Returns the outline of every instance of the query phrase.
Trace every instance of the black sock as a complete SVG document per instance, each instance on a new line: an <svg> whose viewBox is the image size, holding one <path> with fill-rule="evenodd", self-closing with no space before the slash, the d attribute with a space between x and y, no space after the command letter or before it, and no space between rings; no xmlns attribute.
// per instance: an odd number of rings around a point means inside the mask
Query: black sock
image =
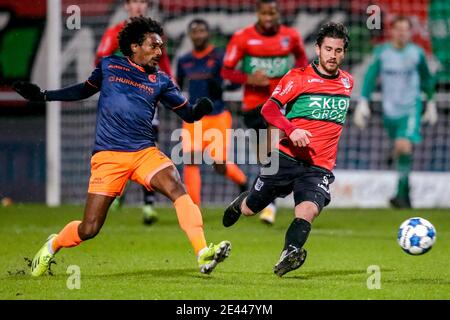
<svg viewBox="0 0 450 320"><path fill-rule="evenodd" d="M283 250L287 249L290 245L294 246L298 248L302 248L306 241L308 237L309 233L311 229L311 225L308 221L299 218L295 218L289 227L286 233L285 240L285 245Z"/></svg>
<svg viewBox="0 0 450 320"><path fill-rule="evenodd" d="M145 205L153 205L155 201L155 192L153 191L148 191L146 188L144 191L144 201Z"/></svg>

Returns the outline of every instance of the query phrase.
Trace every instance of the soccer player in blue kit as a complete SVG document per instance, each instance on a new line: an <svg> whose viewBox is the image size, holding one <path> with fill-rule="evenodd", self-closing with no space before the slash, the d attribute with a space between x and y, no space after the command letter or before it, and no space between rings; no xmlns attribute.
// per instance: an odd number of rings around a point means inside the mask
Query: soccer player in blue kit
<svg viewBox="0 0 450 320"><path fill-rule="evenodd" d="M58 90L46 91L31 83L19 82L14 85L17 92L27 99L37 101L73 101L87 98L100 91L97 113L96 134L93 155L91 159L91 174L83 221L71 221L57 234L50 235L46 242L33 259L31 267L32 276L41 276L48 270L51 260L60 249L77 246L82 242L97 236L106 218L109 207L116 197L121 195L128 179L135 181L166 196L173 202L180 226L189 239L194 249L201 273L209 273L230 254L231 245L229 241L223 241L216 245L212 244L208 247L204 236L202 215L197 205L195 205L182 184L179 174L172 161L163 154L155 145L152 121L157 103L160 101L187 122L195 122L213 110L212 102L207 98L201 98L193 105L180 93L179 89L167 75L156 68L162 53L163 42L161 38L163 31L159 23L149 18L139 17L130 20L119 34L119 45L124 57L112 56L103 59L86 82Z"/></svg>
<svg viewBox="0 0 450 320"><path fill-rule="evenodd" d="M227 161L227 153L231 137L232 119L231 113L225 109L225 103L222 97L222 91L223 81L220 74L224 52L210 44L210 29L208 23L202 19L193 19L188 26L188 33L193 45L193 50L180 57L177 64L177 83L182 88L187 87L189 94L189 99L192 104L201 96L208 96L214 104L213 111L194 124L183 122L183 152L190 155L190 160L201 159L202 152L209 148L209 155L214 161L213 167L216 172L224 176L236 184L242 192L247 190L247 177L236 164ZM194 203L200 206L201 202L201 178L199 166L192 160L189 164L185 164L183 171L186 188ZM207 138L208 134L213 133L214 140L220 140L220 147L210 148L211 137Z"/></svg>

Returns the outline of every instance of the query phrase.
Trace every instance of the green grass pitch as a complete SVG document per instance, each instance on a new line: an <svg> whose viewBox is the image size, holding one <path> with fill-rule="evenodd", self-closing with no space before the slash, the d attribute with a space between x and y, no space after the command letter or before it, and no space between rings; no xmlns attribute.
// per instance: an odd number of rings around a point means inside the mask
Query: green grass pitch
<svg viewBox="0 0 450 320"><path fill-rule="evenodd" d="M68 221L81 218L82 206L65 206L52 209L39 205L15 205L0 209L0 299L221 299L278 299L289 300L312 299L450 299L450 212L443 210L416 210L404 211L382 210L349 210L326 209L315 222L307 244L308 257L303 267L280 278L274 275L272 270L279 257L286 229L292 219L292 210L281 209L275 226L271 227L262 224L256 217L242 219L233 227L226 229L221 225L222 210L205 208L203 212L207 241L212 242L228 239L233 243L230 257L209 275L200 274L190 245L177 223L175 212L171 209L160 209L160 222L150 227L142 225L140 209L127 207L120 212L111 212L99 236L76 248L64 249L56 256L56 265L52 266L53 276L48 275L38 278L31 277L25 258L32 258L48 235L59 231ZM437 241L432 250L423 256L408 256L396 243L397 230L402 221L412 216L420 216L431 221L437 229ZM372 273L367 273L370 265L379 266L381 273L381 289L368 290L367 282ZM67 285L70 275L66 272L71 265L79 266L80 273L80 289L69 290Z"/></svg>

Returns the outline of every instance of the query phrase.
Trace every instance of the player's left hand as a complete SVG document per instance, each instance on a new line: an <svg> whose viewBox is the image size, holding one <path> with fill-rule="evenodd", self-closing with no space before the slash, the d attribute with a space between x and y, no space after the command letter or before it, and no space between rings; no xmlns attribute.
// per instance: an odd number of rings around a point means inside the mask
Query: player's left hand
<svg viewBox="0 0 450 320"><path fill-rule="evenodd" d="M430 125L434 125L436 124L438 120L438 116L436 104L434 100L431 100L427 102L425 113L424 113L422 118L422 122Z"/></svg>
<svg viewBox="0 0 450 320"><path fill-rule="evenodd" d="M196 103L193 107L193 112L194 120L196 121L200 120L203 116L208 114L212 112L213 108L213 103L209 98L203 97L199 99L198 99Z"/></svg>
<svg viewBox="0 0 450 320"><path fill-rule="evenodd" d="M309 136L310 137L314 136L309 132L309 131L297 128L289 135L289 138L292 142L294 146L301 147L306 147L310 142Z"/></svg>
<svg viewBox="0 0 450 320"><path fill-rule="evenodd" d="M41 90L42 89L38 86L32 83L21 81L17 81L13 83L13 89L23 97L28 100L33 101L45 101L45 91Z"/></svg>

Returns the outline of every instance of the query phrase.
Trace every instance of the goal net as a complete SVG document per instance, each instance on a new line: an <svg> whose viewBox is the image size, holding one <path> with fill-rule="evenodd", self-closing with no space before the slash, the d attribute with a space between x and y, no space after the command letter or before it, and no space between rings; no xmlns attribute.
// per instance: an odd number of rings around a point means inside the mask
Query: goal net
<svg viewBox="0 0 450 320"><path fill-rule="evenodd" d="M413 24L415 42L424 48L428 56L429 63L438 75L437 93L436 97L439 114L437 126L422 126L423 142L414 148L414 171L450 171L450 118L449 113L450 83L450 3L445 0L371 0L278 0L283 22L296 28L302 35L309 60L314 58L314 41L319 26L326 21L342 22L349 28L351 43L343 68L354 74L355 86L348 118L341 139L336 170L394 170L390 155L392 146L382 126L380 95L375 93L371 106L373 111L368 128L362 132L351 123L353 108L360 94L362 81L373 47L387 38L386 26L393 16L401 14L410 17ZM212 31L212 42L219 47L225 47L230 36L237 30L255 22L255 1L243 0L158 0L153 2L149 15L163 23L169 56L174 66L179 56L192 49L186 33L186 26L191 19L201 17L210 23ZM89 176L91 151L93 146L97 96L86 101L73 103L62 103L62 201L78 203L85 199ZM94 52L106 27L127 18L121 0L73 1L63 0L62 4L63 10L74 3L81 8L81 30L63 29L62 49L63 53L63 85L84 81L94 67ZM229 201L238 194L238 188L221 176L215 174L211 166L202 165L202 199L205 204L222 204ZM159 143L162 150L169 155L175 142L170 140L172 131L181 126L181 121L172 113L160 108L161 125ZM233 128L245 127L237 114L240 106L241 91L226 92L227 105L233 115ZM133 184L128 190L127 201L133 203L142 202L141 188ZM256 165L241 165L242 169L246 172L252 181L259 171ZM163 203L167 201L160 196L159 201Z"/></svg>

